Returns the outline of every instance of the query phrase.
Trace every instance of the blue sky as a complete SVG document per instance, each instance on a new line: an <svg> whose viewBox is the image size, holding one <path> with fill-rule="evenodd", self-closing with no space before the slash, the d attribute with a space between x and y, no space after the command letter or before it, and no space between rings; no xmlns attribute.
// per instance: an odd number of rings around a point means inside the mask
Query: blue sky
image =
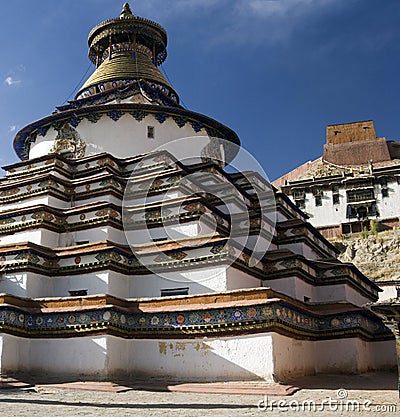
<svg viewBox="0 0 400 417"><path fill-rule="evenodd" d="M320 156L325 140L325 126L329 124L374 119L378 136L400 140L400 98L400 0L137 0L130 3L134 14L157 21L165 27L169 35L168 58L163 67L186 107L217 119L237 132L245 148L256 157L272 180L304 162ZM14 135L22 126L47 115L70 97L87 70L92 71L87 55L87 33L100 21L119 15L123 1L107 0L16 0L1 3L0 27L2 56L0 63L0 117L1 165L18 161L11 146Z"/></svg>

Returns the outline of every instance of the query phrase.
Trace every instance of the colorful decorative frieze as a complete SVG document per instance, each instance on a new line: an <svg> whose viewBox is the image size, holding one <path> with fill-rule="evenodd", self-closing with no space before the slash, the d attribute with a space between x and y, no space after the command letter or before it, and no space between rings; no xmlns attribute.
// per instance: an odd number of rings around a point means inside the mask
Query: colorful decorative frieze
<svg viewBox="0 0 400 417"><path fill-rule="evenodd" d="M113 270L130 275L149 273L143 265L138 263L136 258L128 247L101 242L82 246L74 246L54 250L33 244L9 245L0 248L0 254L3 258L2 264L3 272L9 273L19 271L33 270L45 276L61 276L71 274L101 270L110 266L108 262L113 261ZM230 254L226 245L223 252L212 253L213 243L202 248L200 252L188 249L187 253L183 252L180 246L163 252L159 250L148 253L146 265L166 268L170 265L180 268L184 268L189 264L218 263ZM162 260L158 257L160 253L165 254ZM80 262L75 262L78 254Z"/></svg>
<svg viewBox="0 0 400 417"><path fill-rule="evenodd" d="M45 308L29 308L29 301L23 308L10 305L0 305L0 328L2 332L24 337L80 337L86 334L111 334L126 338L186 338L223 335L238 335L249 332L276 332L303 339L318 340L346 337L360 337L366 340L391 340L393 336L390 331L378 318L361 310L352 312L329 314L317 314L275 298L274 300L254 300L245 306L221 306L217 304L199 309L194 307L179 309L175 305L171 311L167 306L159 311L138 311L134 307L135 301L125 301L123 309L116 306L94 306L53 308L49 311Z"/></svg>

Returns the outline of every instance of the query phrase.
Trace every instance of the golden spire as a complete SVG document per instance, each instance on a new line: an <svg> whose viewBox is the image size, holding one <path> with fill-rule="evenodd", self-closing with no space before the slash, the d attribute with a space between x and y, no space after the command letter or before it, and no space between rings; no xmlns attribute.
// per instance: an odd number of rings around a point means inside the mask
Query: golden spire
<svg viewBox="0 0 400 417"><path fill-rule="evenodd" d="M134 18L134 16L130 8L130 5L127 3L126 2L123 6L123 9L120 16L121 19L130 19Z"/></svg>
<svg viewBox="0 0 400 417"><path fill-rule="evenodd" d="M144 80L157 86L157 88L165 94L177 97L172 87L158 68L166 59L167 33L159 24L132 14L129 4L125 3L119 17L110 19L100 23L91 31L88 37L89 51L89 58L97 68L77 93L76 97L86 94L92 95L113 88L117 85L123 85L136 80Z"/></svg>

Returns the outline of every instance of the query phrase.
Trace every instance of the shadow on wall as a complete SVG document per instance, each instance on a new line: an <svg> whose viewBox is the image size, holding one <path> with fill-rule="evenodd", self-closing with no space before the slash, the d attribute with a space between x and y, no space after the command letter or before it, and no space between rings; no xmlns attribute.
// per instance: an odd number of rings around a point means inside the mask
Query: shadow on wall
<svg viewBox="0 0 400 417"><path fill-rule="evenodd" d="M144 385L149 386L153 383L169 385L173 381L207 382L248 380L249 381L272 381L272 371L271 353L268 349L270 345L270 337L244 337L236 339L190 340L127 340L111 336L61 339L27 339L3 334L3 349L1 355L1 372L32 384L38 384L80 381L123 381L124 385L138 384L138 381L145 381ZM256 345L255 354L251 354L250 345Z"/></svg>
<svg viewBox="0 0 400 417"><path fill-rule="evenodd" d="M200 382L257 381L270 383L274 382L275 365L272 359L272 342L273 334L258 335L233 338L182 340L128 340L111 336L87 337L63 339L26 339L8 335L2 335L1 372L14 377L29 384L42 384L84 381L106 381L145 390L168 390L168 385L180 382ZM357 375L344 374L338 375L319 375L286 379L284 383L311 389L377 390L397 390L397 372L376 372Z"/></svg>
<svg viewBox="0 0 400 417"><path fill-rule="evenodd" d="M105 270L86 274L55 277L44 276L30 272L12 273L6 273L0 274L0 292L21 297L35 298L50 297L69 297L71 290L87 289L87 295L107 294L122 298L161 297L161 290L174 289L185 287L189 288L189 294L201 294L226 290L227 282L223 271L208 280L204 280L204 270L200 270L190 278L178 280L153 274L145 275L127 275ZM259 282L253 285L259 287ZM240 287L238 283L235 287Z"/></svg>
<svg viewBox="0 0 400 417"><path fill-rule="evenodd" d="M0 273L0 293L4 293L18 296L22 297L26 297L27 292L26 288L27 284L27 273L21 272L23 273Z"/></svg>
<svg viewBox="0 0 400 417"><path fill-rule="evenodd" d="M1 364L1 373L17 377L28 383L36 382L63 381L73 381L85 379L94 380L104 379L107 375L103 375L107 367L107 337L95 337L60 339L29 339L3 334L2 339Z"/></svg>

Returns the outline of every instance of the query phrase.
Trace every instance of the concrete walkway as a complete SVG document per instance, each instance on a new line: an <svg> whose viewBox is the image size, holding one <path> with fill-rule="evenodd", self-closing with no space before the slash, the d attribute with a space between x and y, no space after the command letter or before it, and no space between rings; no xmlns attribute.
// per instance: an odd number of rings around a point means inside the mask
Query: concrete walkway
<svg viewBox="0 0 400 417"><path fill-rule="evenodd" d="M311 377L294 380L293 384L304 388L291 395L280 395L276 396L255 394L201 394L197 392L171 392L139 390L130 388L120 391L116 390L100 391L61 389L47 385L32 387L4 389L0 391L0 416L14 417L19 416L29 417L34 416L42 417L59 416L63 417L86 416L140 416L203 417L264 416L303 416L307 415L352 417L357 416L400 416L400 405L397 389L397 375L393 373L374 373L360 376L340 376L336 375ZM123 386L118 384L107 384L111 386ZM103 382L103 387L108 386Z"/></svg>

